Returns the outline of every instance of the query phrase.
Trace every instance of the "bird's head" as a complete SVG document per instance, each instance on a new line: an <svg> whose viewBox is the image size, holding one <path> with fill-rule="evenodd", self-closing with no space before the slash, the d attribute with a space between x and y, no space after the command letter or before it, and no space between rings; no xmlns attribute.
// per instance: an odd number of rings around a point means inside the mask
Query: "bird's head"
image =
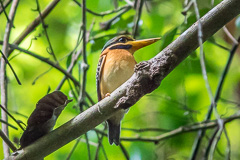
<svg viewBox="0 0 240 160"><path fill-rule="evenodd" d="M153 38L140 40L136 40L130 37L131 36L124 35L120 35L122 36L118 36L111 39L105 44L102 50L102 53L107 50L122 49L129 50L129 52L133 54L133 53L139 49L149 45L161 39L159 38Z"/></svg>

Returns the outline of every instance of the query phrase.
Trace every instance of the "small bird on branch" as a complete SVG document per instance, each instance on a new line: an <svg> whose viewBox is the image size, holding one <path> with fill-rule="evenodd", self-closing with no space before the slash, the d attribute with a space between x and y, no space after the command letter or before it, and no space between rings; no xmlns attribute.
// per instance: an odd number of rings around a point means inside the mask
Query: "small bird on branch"
<svg viewBox="0 0 240 160"><path fill-rule="evenodd" d="M100 56L96 74L98 101L99 101L106 97L125 82L133 75L134 71L135 64L137 63L133 56L134 52L161 39L159 38L155 38L140 40L136 40L130 37L125 35L121 35L114 38L110 40L105 44L103 48ZM124 110L122 109L116 113L111 117L107 120L108 126L108 134L109 142L111 145L114 143L119 146L120 132L120 125L121 121L125 113L129 110Z"/></svg>
<svg viewBox="0 0 240 160"><path fill-rule="evenodd" d="M38 102L35 109L30 116L27 123L28 125L26 129L20 139L20 145L21 145L20 149L21 149L31 144L43 136L50 132L53 128L55 124L57 119L61 113L68 103L72 101L73 100L68 100L67 96L62 93L63 92L57 91L51 92L53 93L48 94L38 101Z"/></svg>

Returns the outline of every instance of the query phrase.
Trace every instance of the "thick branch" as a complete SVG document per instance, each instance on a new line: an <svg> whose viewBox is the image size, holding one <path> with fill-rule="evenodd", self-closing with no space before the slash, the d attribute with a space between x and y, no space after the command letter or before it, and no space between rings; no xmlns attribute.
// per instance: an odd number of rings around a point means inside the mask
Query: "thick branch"
<svg viewBox="0 0 240 160"><path fill-rule="evenodd" d="M129 107L134 104L144 95L151 92L159 86L162 79L164 78L181 62L194 50L199 46L197 34L197 23L194 24L173 42L155 57L148 61L140 63L136 67L135 72L131 78L111 94L111 96L107 97L84 112L83 112L65 124L41 138L33 144L21 150L15 159L32 159L41 158L46 156L95 127L107 119L113 114L119 110L124 106L128 105ZM239 0L224 0L204 16L201 20L202 28L204 33L203 38L204 41L225 25L229 21L235 17L240 13L240 5Z"/></svg>

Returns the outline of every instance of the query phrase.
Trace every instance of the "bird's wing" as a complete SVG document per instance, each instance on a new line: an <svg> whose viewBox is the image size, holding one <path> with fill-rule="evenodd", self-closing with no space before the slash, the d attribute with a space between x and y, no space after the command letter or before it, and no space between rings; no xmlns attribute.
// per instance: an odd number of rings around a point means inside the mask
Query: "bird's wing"
<svg viewBox="0 0 240 160"><path fill-rule="evenodd" d="M100 86L101 74L105 59L106 55L104 55L100 57L97 68L96 77L97 92L98 96L98 100L99 102L102 98L101 95Z"/></svg>

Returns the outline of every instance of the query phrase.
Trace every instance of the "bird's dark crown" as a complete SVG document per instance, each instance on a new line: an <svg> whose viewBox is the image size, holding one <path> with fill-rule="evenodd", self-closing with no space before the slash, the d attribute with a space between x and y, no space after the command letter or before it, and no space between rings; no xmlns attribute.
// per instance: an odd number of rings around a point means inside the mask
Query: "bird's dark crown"
<svg viewBox="0 0 240 160"><path fill-rule="evenodd" d="M102 50L102 52L107 48L113 45L114 45L114 46L109 49L129 49L133 46L127 44L123 44L129 41L134 41L134 39L129 36L125 35L120 35L122 36L118 36L111 39L105 44ZM115 45L116 44L118 44L119 42L119 45Z"/></svg>

